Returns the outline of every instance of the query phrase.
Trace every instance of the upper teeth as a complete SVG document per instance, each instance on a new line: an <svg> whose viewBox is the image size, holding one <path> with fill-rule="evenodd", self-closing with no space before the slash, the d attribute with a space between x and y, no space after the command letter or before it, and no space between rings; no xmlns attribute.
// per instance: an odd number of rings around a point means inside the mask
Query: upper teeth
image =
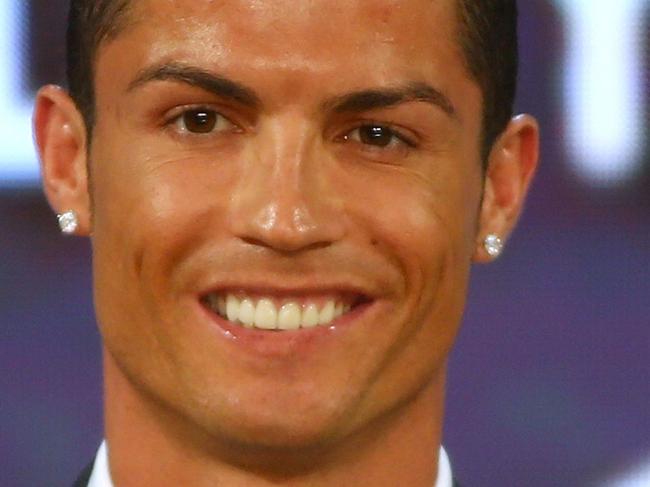
<svg viewBox="0 0 650 487"><path fill-rule="evenodd" d="M218 314L232 322L238 323L248 328L255 328L267 330L296 330L300 328L310 328L321 325L326 326L332 323L336 319L349 310L351 306L340 301L328 300L319 305L313 302L283 301L281 305L277 305L271 298L264 298L238 297L234 295L223 296L215 294L211 294L205 299L210 308Z"/></svg>

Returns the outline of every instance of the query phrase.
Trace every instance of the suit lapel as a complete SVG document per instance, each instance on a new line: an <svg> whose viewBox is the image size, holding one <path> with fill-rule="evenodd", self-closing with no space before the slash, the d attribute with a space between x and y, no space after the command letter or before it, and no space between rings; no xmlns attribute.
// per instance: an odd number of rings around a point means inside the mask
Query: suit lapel
<svg viewBox="0 0 650 487"><path fill-rule="evenodd" d="M83 470L79 477L73 485L72 487L87 487L93 469L94 461L93 461Z"/></svg>

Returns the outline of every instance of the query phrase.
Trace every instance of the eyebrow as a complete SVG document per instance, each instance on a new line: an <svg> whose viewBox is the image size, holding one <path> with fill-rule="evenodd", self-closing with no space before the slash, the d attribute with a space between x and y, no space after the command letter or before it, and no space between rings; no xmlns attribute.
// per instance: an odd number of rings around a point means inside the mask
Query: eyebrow
<svg viewBox="0 0 650 487"><path fill-rule="evenodd" d="M249 107L254 108L261 106L261 101L253 90L237 82L197 67L187 65L180 63L165 63L147 68L140 72L136 78L129 85L126 91L131 91L150 82L157 81L174 81L197 87L220 97L230 99Z"/></svg>
<svg viewBox="0 0 650 487"><path fill-rule="evenodd" d="M454 119L456 111L451 101L443 92L424 82L412 82L401 86L384 88L368 89L333 97L322 104L324 110L339 113L360 112L383 108L387 108L410 101L420 101L432 104ZM249 87L220 75L205 70L198 67L176 62L171 62L152 66L141 71L129 85L126 91L132 91L150 82L157 81L173 81L187 84L197 87L220 97L230 99L249 107L258 108L263 104L257 94Z"/></svg>
<svg viewBox="0 0 650 487"><path fill-rule="evenodd" d="M432 104L454 119L456 111L450 99L442 92L426 83L420 82L413 82L405 85L392 88L384 88L364 90L347 94L331 99L324 104L324 108L338 113L361 112L375 109L386 108L410 101L420 101Z"/></svg>

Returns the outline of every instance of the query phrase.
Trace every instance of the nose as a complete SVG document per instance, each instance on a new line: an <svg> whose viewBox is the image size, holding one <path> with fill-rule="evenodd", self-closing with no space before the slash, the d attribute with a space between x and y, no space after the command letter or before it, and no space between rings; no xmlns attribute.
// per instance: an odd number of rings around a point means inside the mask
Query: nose
<svg viewBox="0 0 650 487"><path fill-rule="evenodd" d="M242 174L237 188L232 196L230 221L233 234L247 243L283 252L296 252L330 245L343 237L345 230L341 200L328 174L327 158L320 137L310 129L309 124L295 115L288 114L264 124L252 139L248 147L246 160L242 164Z"/></svg>

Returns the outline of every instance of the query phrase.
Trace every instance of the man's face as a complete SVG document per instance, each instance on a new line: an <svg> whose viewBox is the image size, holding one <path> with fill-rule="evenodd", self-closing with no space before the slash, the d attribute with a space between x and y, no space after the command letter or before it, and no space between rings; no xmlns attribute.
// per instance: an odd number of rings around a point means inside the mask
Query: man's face
<svg viewBox="0 0 650 487"><path fill-rule="evenodd" d="M97 120L91 152L94 264L97 313L107 353L137 391L172 410L182 420L216 437L240 444L311 445L335 440L360 429L443 379L445 361L461 319L471 257L474 252L482 185L480 160L481 94L466 71L458 42L453 0L253 1L142 0L133 3L129 27L99 50L96 69ZM283 327L297 326L299 314L305 327L291 331L251 329L220 316L218 308L230 295L230 317L237 322L236 304L247 308L243 321L258 319L255 326L278 326L271 309L284 310ZM344 310L335 320L325 308ZM312 326L315 311L324 324Z"/></svg>

